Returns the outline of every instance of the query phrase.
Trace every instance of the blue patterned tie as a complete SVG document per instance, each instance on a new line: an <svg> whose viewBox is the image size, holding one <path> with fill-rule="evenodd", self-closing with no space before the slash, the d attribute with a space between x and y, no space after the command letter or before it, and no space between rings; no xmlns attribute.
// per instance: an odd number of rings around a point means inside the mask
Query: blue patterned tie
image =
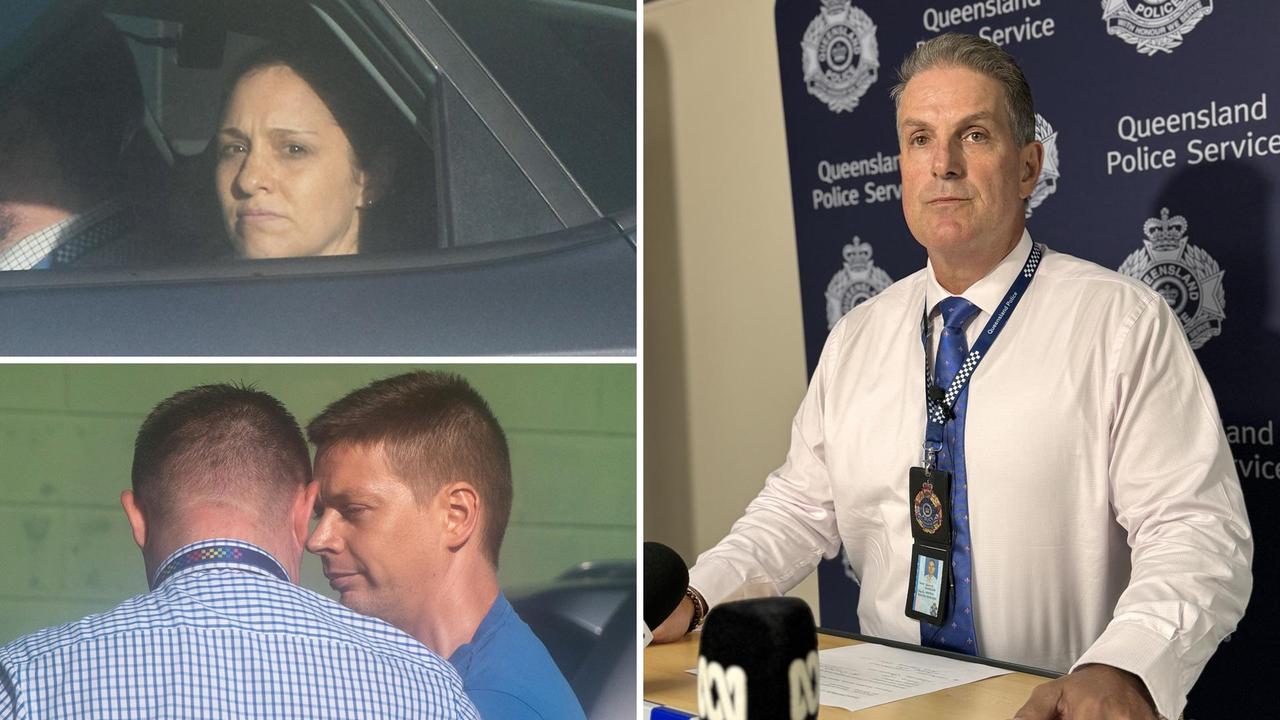
<svg viewBox="0 0 1280 720"><path fill-rule="evenodd" d="M938 468L953 472L952 489L952 519L954 535L952 561L952 570L955 592L948 619L940 626L921 624L922 645L973 655L978 653L972 610L971 582L972 566L968 517L967 482L964 455L964 430L968 387L956 400L953 410L955 417L945 425L943 445L938 455ZM935 365L935 382L945 391L969 352L963 328L977 313L979 308L963 298L951 297L942 301L939 306L943 321Z"/></svg>

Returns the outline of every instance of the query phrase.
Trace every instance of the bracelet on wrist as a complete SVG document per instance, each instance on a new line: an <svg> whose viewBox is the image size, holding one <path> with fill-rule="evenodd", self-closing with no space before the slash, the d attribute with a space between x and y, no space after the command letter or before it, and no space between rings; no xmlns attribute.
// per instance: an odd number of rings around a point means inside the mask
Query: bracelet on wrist
<svg viewBox="0 0 1280 720"><path fill-rule="evenodd" d="M708 611L708 604L701 594L691 586L687 586L685 594L691 600L693 607L693 614L685 634L692 632L701 626L705 618Z"/></svg>

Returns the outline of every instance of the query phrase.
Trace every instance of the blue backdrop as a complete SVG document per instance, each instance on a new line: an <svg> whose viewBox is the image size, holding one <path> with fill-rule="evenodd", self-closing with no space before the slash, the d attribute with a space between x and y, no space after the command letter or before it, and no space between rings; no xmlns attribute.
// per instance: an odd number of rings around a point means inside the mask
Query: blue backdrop
<svg viewBox="0 0 1280 720"><path fill-rule="evenodd" d="M1002 45L1020 61L1035 95L1038 136L1046 146L1045 173L1030 203L1028 226L1036 241L1140 278L1162 294L1178 314L1216 394L1237 464L1256 538L1254 599L1238 631L1220 649L1192 693L1187 719L1232 718L1262 708L1271 657L1280 635L1280 620L1273 611L1277 594L1275 515L1280 507L1280 459L1275 434L1280 405L1280 48L1280 1L1216 3L1211 0L986 0L922 2L917 0L778 0L776 25L797 240L808 367L811 374L831 324L857 303L923 266L926 254L909 234L901 210L893 104L888 95L899 62L917 43L949 30L977 34ZM824 626L856 630L857 587L838 559L820 567L820 601Z"/></svg>

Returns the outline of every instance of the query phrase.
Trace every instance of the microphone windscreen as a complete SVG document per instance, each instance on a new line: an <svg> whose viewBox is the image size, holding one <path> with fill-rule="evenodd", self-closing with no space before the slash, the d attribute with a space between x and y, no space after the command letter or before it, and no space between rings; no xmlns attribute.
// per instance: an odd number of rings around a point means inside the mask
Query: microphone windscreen
<svg viewBox="0 0 1280 720"><path fill-rule="evenodd" d="M819 706L817 635L812 612L804 601L797 598L780 597L738 601L721 604L712 609L704 624L700 643L697 681L700 717L724 720L816 720Z"/></svg>
<svg viewBox="0 0 1280 720"><path fill-rule="evenodd" d="M660 543L654 542L645 542L643 547L644 557L644 591L643 612L644 622L650 629L657 628L676 608L684 596L688 583L688 569L681 557L672 549Z"/></svg>

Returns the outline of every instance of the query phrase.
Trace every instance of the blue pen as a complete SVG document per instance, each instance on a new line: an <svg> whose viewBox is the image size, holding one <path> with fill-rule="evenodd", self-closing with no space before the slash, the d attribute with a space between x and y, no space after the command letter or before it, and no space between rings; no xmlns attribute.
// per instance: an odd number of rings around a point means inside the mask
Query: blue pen
<svg viewBox="0 0 1280 720"><path fill-rule="evenodd" d="M649 716L650 720L686 720L690 718L696 718L697 716L686 712L663 706L656 706L651 711Z"/></svg>

